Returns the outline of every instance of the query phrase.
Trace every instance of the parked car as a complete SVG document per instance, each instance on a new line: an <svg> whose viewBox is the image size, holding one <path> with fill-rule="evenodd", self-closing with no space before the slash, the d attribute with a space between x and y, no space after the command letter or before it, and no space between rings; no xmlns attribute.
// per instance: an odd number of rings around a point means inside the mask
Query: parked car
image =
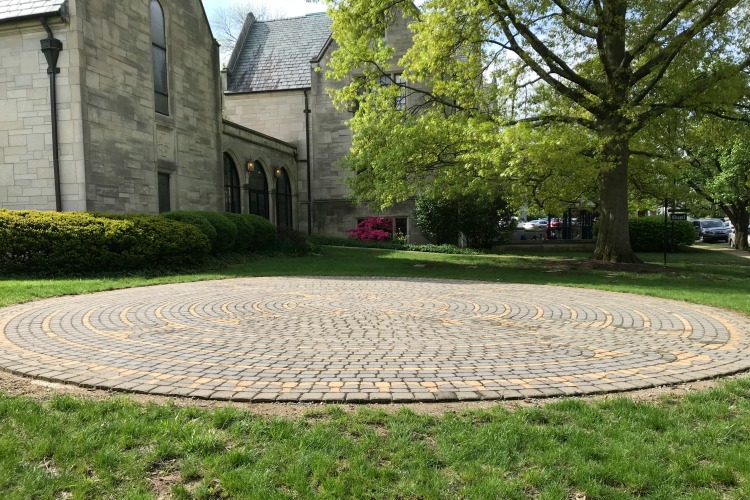
<svg viewBox="0 0 750 500"><path fill-rule="evenodd" d="M546 230L547 226L547 219L538 219L536 220L529 221L524 224L524 230Z"/></svg>
<svg viewBox="0 0 750 500"><path fill-rule="evenodd" d="M730 247L735 247L736 239L736 234L734 230L734 228L733 227L728 235L728 243ZM750 247L750 227L749 225L747 234L748 244Z"/></svg>
<svg viewBox="0 0 750 500"><path fill-rule="evenodd" d="M703 242L728 242L730 229L726 227L721 219L700 219L691 221L695 227L696 239Z"/></svg>
<svg viewBox="0 0 750 500"><path fill-rule="evenodd" d="M557 229L562 228L563 224L563 222L561 218L552 218L549 224L552 229Z"/></svg>

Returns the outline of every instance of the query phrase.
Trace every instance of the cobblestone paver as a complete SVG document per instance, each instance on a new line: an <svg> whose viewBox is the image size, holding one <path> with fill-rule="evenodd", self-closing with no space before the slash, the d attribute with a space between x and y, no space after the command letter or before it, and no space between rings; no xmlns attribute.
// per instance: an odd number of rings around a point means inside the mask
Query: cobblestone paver
<svg viewBox="0 0 750 500"><path fill-rule="evenodd" d="M244 401L407 402L503 399L587 394L652 387L729 374L750 368L750 318L719 309L639 296L561 287L436 280L330 278L252 278L140 288L43 300L0 310L0 368L27 376L97 388L165 395Z"/></svg>

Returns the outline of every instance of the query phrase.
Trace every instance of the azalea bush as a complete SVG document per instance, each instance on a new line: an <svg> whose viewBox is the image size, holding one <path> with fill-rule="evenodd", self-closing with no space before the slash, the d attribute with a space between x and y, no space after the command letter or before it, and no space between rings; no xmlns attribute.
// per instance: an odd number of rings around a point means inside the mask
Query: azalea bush
<svg viewBox="0 0 750 500"><path fill-rule="evenodd" d="M374 241L383 242L392 240L393 224L393 219L386 217L369 217L359 222L356 228L347 230L350 237L363 241Z"/></svg>

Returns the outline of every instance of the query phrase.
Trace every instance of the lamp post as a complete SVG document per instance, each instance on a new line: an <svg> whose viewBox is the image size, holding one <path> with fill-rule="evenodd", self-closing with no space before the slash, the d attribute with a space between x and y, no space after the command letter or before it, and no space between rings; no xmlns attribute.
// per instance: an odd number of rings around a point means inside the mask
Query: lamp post
<svg viewBox="0 0 750 500"><path fill-rule="evenodd" d="M40 41L42 51L48 64L47 73L50 79L51 116L52 130L53 164L55 195L56 211L61 212L62 206L59 155L58 127L57 108L56 85L56 75L61 72L57 65L59 54L63 48L63 42L54 37L45 17L42 17L41 22L47 32L48 37Z"/></svg>

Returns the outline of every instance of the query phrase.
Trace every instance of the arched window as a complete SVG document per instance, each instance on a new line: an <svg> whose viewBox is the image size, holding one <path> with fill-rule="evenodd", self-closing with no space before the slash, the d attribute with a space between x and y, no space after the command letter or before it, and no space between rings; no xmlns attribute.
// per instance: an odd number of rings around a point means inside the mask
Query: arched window
<svg viewBox="0 0 750 500"><path fill-rule="evenodd" d="M276 170L276 195L277 217L277 226L282 227L287 227L291 228L293 226L292 217L292 191L290 181L285 169L281 168Z"/></svg>
<svg viewBox="0 0 750 500"><path fill-rule="evenodd" d="M240 185L239 178L235 164L230 155L224 152L224 187L225 209L226 212L241 213L240 192Z"/></svg>
<svg viewBox="0 0 750 500"><path fill-rule="evenodd" d="M252 163L252 168L249 172L248 193L249 206L248 213L259 215L269 220L269 205L268 184L265 171L261 163L257 160Z"/></svg>
<svg viewBox="0 0 750 500"><path fill-rule="evenodd" d="M154 92L155 112L169 116L168 78L167 63L167 50L164 12L160 4L157 0L151 0L150 4L151 18L151 32L154 86Z"/></svg>

